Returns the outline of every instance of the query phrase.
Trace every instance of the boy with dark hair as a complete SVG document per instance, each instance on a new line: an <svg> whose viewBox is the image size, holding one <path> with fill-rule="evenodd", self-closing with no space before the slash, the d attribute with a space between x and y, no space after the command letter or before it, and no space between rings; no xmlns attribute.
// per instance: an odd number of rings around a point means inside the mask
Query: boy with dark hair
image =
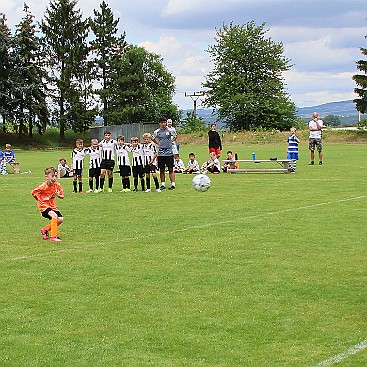
<svg viewBox="0 0 367 367"><path fill-rule="evenodd" d="M102 149L101 173L100 180L100 190L98 191L103 191L105 180L105 175L107 170L108 178L108 192L112 192L113 180L113 171L115 163L115 154L118 144L116 140L112 139L112 135L110 131L106 130L104 133L104 139L98 144Z"/></svg>
<svg viewBox="0 0 367 367"><path fill-rule="evenodd" d="M197 161L194 153L189 153L189 161L186 168L185 167L184 173L200 173L200 167L198 162Z"/></svg>
<svg viewBox="0 0 367 367"><path fill-rule="evenodd" d="M172 147L172 142L177 140L177 136L173 136L171 132L167 127L167 122L166 118L161 117L159 121L160 128L154 131L152 138L153 142L158 145L158 167L160 171L160 177L161 185L160 189L163 190L166 188L165 181L165 167L167 166L171 183L171 187L169 187L169 190L175 190L175 174L173 170L174 165L174 161Z"/></svg>

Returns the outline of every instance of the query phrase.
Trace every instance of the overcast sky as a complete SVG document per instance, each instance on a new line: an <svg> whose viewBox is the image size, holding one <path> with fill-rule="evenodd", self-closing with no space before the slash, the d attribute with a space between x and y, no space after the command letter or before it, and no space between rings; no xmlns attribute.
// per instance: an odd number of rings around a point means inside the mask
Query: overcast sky
<svg viewBox="0 0 367 367"><path fill-rule="evenodd" d="M127 42L141 46L162 56L166 67L175 76L177 89L174 101L182 109L193 108L193 101L184 94L200 91L205 76L212 68L207 51L208 46L213 44L216 31L225 23L244 24L252 19L259 25L265 22L268 36L276 42L282 42L284 46L284 56L291 60L292 69L284 74L287 92L298 107L312 106L324 103L352 99L357 96L352 92L356 84L350 78L358 72L355 63L358 59L364 59L358 47L367 47L365 36L367 32L367 0L152 0L105 0L119 20L119 29L121 33L125 30ZM1 0L0 11L5 13L9 26L13 29L23 16L23 0ZM25 1L38 22L42 19L49 1L43 0ZM77 6L86 17L93 15L93 9L99 9L100 0L79 0Z"/></svg>

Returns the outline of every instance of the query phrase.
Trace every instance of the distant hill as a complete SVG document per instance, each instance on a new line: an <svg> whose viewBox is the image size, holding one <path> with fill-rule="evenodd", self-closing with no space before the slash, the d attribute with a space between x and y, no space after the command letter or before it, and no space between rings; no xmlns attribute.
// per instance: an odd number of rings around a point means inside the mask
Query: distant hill
<svg viewBox="0 0 367 367"><path fill-rule="evenodd" d="M354 123L358 121L358 113L352 100L345 100L347 101L331 102L327 103L308 107L297 107L297 116L301 117L306 119L311 118L313 112L318 112L320 117L324 117L328 115L338 115L343 123ZM209 125L216 120L216 115L214 114L212 109L197 109L197 116L202 117L206 124ZM191 112L194 110L183 110L183 116L186 116L186 112ZM223 125L217 122L218 124L218 129Z"/></svg>
<svg viewBox="0 0 367 367"><path fill-rule="evenodd" d="M301 117L307 117L307 118L311 116L314 111L318 112L321 117L329 115L337 115L341 117L350 116L358 116L358 112L355 107L355 105L352 100L345 100L347 101L332 102L314 106L310 107L297 108L297 115Z"/></svg>

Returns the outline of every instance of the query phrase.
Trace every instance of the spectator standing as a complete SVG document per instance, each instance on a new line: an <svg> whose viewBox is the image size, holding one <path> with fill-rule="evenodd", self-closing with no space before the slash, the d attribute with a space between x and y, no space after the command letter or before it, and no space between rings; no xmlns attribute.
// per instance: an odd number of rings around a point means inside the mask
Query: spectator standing
<svg viewBox="0 0 367 367"><path fill-rule="evenodd" d="M219 134L216 130L216 123L212 123L211 126L211 128L208 133L209 141L209 153L214 152L215 152L217 158L219 159L221 154L222 146L221 140Z"/></svg>
<svg viewBox="0 0 367 367"><path fill-rule="evenodd" d="M309 139L309 148L311 157L311 161L309 165L314 165L315 149L315 145L316 147L318 152L319 158L319 165L323 164L322 141L322 135L323 121L318 117L318 113L314 111L312 120L309 123L309 132L310 130Z"/></svg>

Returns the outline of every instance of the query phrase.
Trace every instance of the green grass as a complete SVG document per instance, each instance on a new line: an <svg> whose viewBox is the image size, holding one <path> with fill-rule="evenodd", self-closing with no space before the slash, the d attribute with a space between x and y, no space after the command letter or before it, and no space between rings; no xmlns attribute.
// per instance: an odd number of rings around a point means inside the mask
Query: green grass
<svg viewBox="0 0 367 367"><path fill-rule="evenodd" d="M31 174L0 176L1 198L0 204L1 236L0 281L0 366L219 366L312 367L367 339L366 290L366 208L367 151L364 145L325 145L324 166L308 166L309 154L303 143L296 174L223 174L211 176L212 186L207 193L196 193L191 186L191 175L177 175L177 191L157 193L119 193L120 181L116 174L113 194L72 195L72 180L61 180L67 197L57 203L66 220L60 228L61 244L41 240L39 229L48 222L39 215L30 191L43 180L43 168L57 164L61 152L16 152L22 171L32 170ZM258 158L285 157L285 146L233 146L241 159L250 159L253 150ZM337 367L366 366L367 348L342 360ZM186 163L189 151L195 151L200 163L207 158L207 147L183 146L181 154Z"/></svg>

